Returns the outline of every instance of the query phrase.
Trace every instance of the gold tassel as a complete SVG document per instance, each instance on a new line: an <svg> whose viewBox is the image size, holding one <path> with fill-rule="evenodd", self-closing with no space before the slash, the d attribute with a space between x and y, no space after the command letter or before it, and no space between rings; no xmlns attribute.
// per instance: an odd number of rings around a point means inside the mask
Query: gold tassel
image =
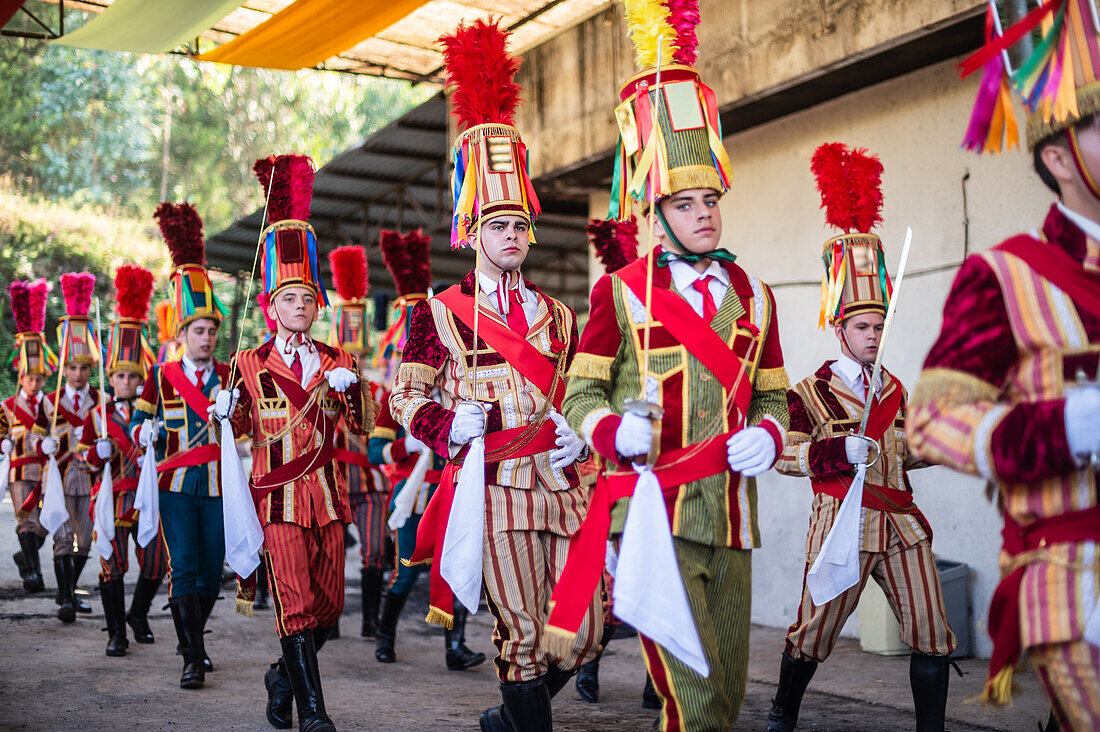
<svg viewBox="0 0 1100 732"><path fill-rule="evenodd" d="M971 703L979 701L984 705L997 706L1012 705L1012 695L1019 691L1019 685L1014 681L1015 670L1014 666L1010 664L1003 668L993 677L987 680L982 691L978 696L967 699L965 703Z"/></svg>
<svg viewBox="0 0 1100 732"><path fill-rule="evenodd" d="M445 612L433 606L430 606L428 615L425 619L426 623L441 625L448 630L453 629L453 615Z"/></svg>
<svg viewBox="0 0 1100 732"><path fill-rule="evenodd" d="M253 602L241 598L237 598L235 604L235 614L239 614L249 618L254 618L254 611Z"/></svg>
<svg viewBox="0 0 1100 732"><path fill-rule="evenodd" d="M542 638L540 643L549 656L554 659L563 660L570 658L573 654L573 649L576 642L576 634L548 624L544 626Z"/></svg>

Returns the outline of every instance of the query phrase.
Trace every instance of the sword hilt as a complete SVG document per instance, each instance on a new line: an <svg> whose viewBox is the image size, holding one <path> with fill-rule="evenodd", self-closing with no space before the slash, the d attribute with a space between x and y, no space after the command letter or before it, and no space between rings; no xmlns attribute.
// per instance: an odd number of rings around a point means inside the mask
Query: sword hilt
<svg viewBox="0 0 1100 732"><path fill-rule="evenodd" d="M650 449L643 459L635 458L634 463L643 464L650 468L654 466L659 455L659 451L661 431L660 427L664 411L661 405L641 399L626 399L624 403L624 410L649 420L651 431Z"/></svg>
<svg viewBox="0 0 1100 732"><path fill-rule="evenodd" d="M869 443L869 460L863 464L868 468L874 466L879 460L881 456L881 447L877 441L869 437L850 431L848 435ZM873 453L873 458L870 457Z"/></svg>

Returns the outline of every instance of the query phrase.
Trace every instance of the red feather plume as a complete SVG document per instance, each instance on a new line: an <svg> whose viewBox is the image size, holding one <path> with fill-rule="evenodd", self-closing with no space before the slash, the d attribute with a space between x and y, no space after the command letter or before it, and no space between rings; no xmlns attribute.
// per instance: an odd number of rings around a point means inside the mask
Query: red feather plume
<svg viewBox="0 0 1100 732"><path fill-rule="evenodd" d="M589 240L607 273L613 273L637 259L637 220L632 216L629 221L619 222L612 220L592 219L586 227Z"/></svg>
<svg viewBox="0 0 1100 732"><path fill-rule="evenodd" d="M173 340L170 329L169 316L171 305L167 300L157 302L154 309L158 330L157 339L161 344Z"/></svg>
<svg viewBox="0 0 1100 732"><path fill-rule="evenodd" d="M84 272L82 273L63 273L60 278L63 297L66 307L67 314L71 317L87 317L90 307L96 278L90 273Z"/></svg>
<svg viewBox="0 0 1100 732"><path fill-rule="evenodd" d="M431 282L430 237L418 229L405 235L389 230L383 230L380 234L380 244L383 260L393 279L399 296L417 293L426 293Z"/></svg>
<svg viewBox="0 0 1100 732"><path fill-rule="evenodd" d="M673 42L674 49L673 58L673 63L694 67L697 59L698 38L695 31L700 21L698 0L667 0L666 4L668 9L668 23L676 32L676 36Z"/></svg>
<svg viewBox="0 0 1100 732"><path fill-rule="evenodd" d="M8 285L8 290L16 332L25 332L32 331L31 325L30 296L28 283L23 281L14 281Z"/></svg>
<svg viewBox="0 0 1100 732"><path fill-rule="evenodd" d="M267 311L270 304L270 297L268 293L264 292L260 292L256 298L258 307L264 319L266 327L270 333L278 333L278 325L276 320L270 317Z"/></svg>
<svg viewBox="0 0 1100 732"><path fill-rule="evenodd" d="M51 287L47 280L43 278L28 282L29 304L29 331L41 332L45 330L47 300Z"/></svg>
<svg viewBox="0 0 1100 732"><path fill-rule="evenodd" d="M329 258L333 281L338 294L344 301L359 300L366 296L368 289L368 265L365 248L355 245L336 248L329 252Z"/></svg>
<svg viewBox="0 0 1100 732"><path fill-rule="evenodd" d="M205 250L202 220L192 204L163 202L158 207L154 215L170 252L174 267L190 264L205 265Z"/></svg>
<svg viewBox="0 0 1100 732"><path fill-rule="evenodd" d="M117 309L117 315L121 318L130 318L144 321L147 316L150 303L154 288L154 275L148 270L135 265L122 265L116 270L115 281Z"/></svg>
<svg viewBox="0 0 1100 732"><path fill-rule="evenodd" d="M440 37L447 79L451 89L451 107L460 131L480 124L491 123L514 125L514 114L520 100L520 86L513 81L521 62L507 53L508 31L499 27L500 19L494 20L490 18L488 22L479 19L468 25L460 23L454 32Z"/></svg>
<svg viewBox="0 0 1100 732"><path fill-rule="evenodd" d="M256 160L253 168L266 194L270 188L270 196L267 203L267 222L271 223L288 219L307 221L310 213L314 179L313 161L307 156L292 154L290 155L271 156ZM271 180L273 170L275 180Z"/></svg>
<svg viewBox="0 0 1100 732"><path fill-rule="evenodd" d="M869 233L874 226L882 221L881 214L882 203L881 178L883 167L878 157L870 154L863 148L851 150L842 143L826 143L817 148L811 160L811 169L815 177L828 224L847 233L854 231Z"/></svg>

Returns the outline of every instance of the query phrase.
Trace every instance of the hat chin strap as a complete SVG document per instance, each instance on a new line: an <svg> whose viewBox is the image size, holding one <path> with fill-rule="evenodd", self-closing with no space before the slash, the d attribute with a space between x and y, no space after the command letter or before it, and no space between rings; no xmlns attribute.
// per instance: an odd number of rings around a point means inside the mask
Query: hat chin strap
<svg viewBox="0 0 1100 732"><path fill-rule="evenodd" d="M1100 200L1100 186L1089 170L1080 151L1077 135L1075 127L1071 126L1066 129L1068 146L1075 165L1081 177L1089 191L1096 199Z"/></svg>

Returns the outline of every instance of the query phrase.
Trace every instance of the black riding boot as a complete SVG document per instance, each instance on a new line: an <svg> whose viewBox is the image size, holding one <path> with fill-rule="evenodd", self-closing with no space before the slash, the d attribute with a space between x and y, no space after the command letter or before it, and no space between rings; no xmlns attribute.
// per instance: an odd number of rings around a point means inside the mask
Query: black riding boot
<svg viewBox="0 0 1100 732"><path fill-rule="evenodd" d="M452 629L445 631L445 658L447 669L454 671L461 671L478 665L486 661L483 653L471 651L464 643L464 634L468 613L465 607L455 602Z"/></svg>
<svg viewBox="0 0 1100 732"><path fill-rule="evenodd" d="M317 662L317 654L312 633L307 631L289 636L280 639L283 651L283 660L297 706L300 732L335 732L335 727L326 713Z"/></svg>
<svg viewBox="0 0 1100 732"><path fill-rule="evenodd" d="M583 700L590 703L596 703L599 698L599 663L604 651L614 632L615 626L605 623L601 640L601 649L599 655L579 668L576 676L575 687L578 693Z"/></svg>
<svg viewBox="0 0 1100 732"><path fill-rule="evenodd" d="M807 687L819 664L817 662L796 660L785 650L781 662L778 688L768 717L767 732L792 732L796 727L801 702Z"/></svg>
<svg viewBox="0 0 1100 732"><path fill-rule="evenodd" d="M482 732L552 732L551 694L547 686L547 675L525 682L500 684L503 705L485 710L480 717L479 722Z"/></svg>
<svg viewBox="0 0 1100 732"><path fill-rule="evenodd" d="M943 732L945 724L945 713L949 683L949 669L950 659L946 656L936 656L915 653L911 654L910 679L914 702L917 732Z"/></svg>
<svg viewBox="0 0 1100 732"><path fill-rule="evenodd" d="M80 575L88 560L87 555L72 555L73 565L72 596L76 612L83 614L91 614L93 608L76 595L76 590L79 580Z"/></svg>
<svg viewBox="0 0 1100 732"><path fill-rule="evenodd" d="M378 616L381 597L382 579L382 571L375 568L361 570L362 621L361 636L367 638L375 638L379 620Z"/></svg>
<svg viewBox="0 0 1100 732"><path fill-rule="evenodd" d="M38 592L44 590L44 580L42 575L39 554L39 537L33 532L25 532L18 535L23 564L20 569L23 582L24 590L28 592Z"/></svg>
<svg viewBox="0 0 1100 732"><path fill-rule="evenodd" d="M203 633L205 634L207 624L213 608L217 600L217 597L209 597L200 595L199 600L202 611L202 625ZM204 648L203 662L205 671L210 672L215 671L212 662Z"/></svg>
<svg viewBox="0 0 1100 732"><path fill-rule="evenodd" d="M647 671L646 678L642 694L642 705L643 709L658 710L662 709L662 701L653 684L652 678Z"/></svg>
<svg viewBox="0 0 1100 732"><path fill-rule="evenodd" d="M277 662L272 664L270 668L265 674L264 681L268 696L266 715L269 722L273 727L280 729L289 729L292 725L292 708L293 692L283 659L281 657Z"/></svg>
<svg viewBox="0 0 1100 732"><path fill-rule="evenodd" d="M203 633L203 617L200 596L196 593L189 593L176 599L180 622L187 644L183 651L184 666L180 681L180 688L191 689L203 688L205 679L205 668L203 662L205 655Z"/></svg>
<svg viewBox="0 0 1100 732"><path fill-rule="evenodd" d="M126 614L125 621L132 628L135 641L140 644L152 644L155 640L147 619L151 604L161 584L161 580L138 577L129 612Z"/></svg>
<svg viewBox="0 0 1100 732"><path fill-rule="evenodd" d="M388 591L383 596L380 622L376 632L377 641L375 654L377 662L386 663L392 663L396 661L396 657L394 647L397 623L409 595L396 595Z"/></svg>
<svg viewBox="0 0 1100 732"><path fill-rule="evenodd" d="M256 571L256 598L253 605L254 610L264 610L269 609L270 605L269 600L269 586L266 565L262 561Z"/></svg>
<svg viewBox="0 0 1100 732"><path fill-rule="evenodd" d="M117 657L126 655L128 644L125 619L125 604L123 580L118 579L100 583L99 589L109 636L105 652L107 656Z"/></svg>
<svg viewBox="0 0 1100 732"><path fill-rule="evenodd" d="M71 554L53 558L58 587L58 595L57 599L59 606L57 616L63 623L71 623L75 621L76 608L73 597L74 575L73 557Z"/></svg>

